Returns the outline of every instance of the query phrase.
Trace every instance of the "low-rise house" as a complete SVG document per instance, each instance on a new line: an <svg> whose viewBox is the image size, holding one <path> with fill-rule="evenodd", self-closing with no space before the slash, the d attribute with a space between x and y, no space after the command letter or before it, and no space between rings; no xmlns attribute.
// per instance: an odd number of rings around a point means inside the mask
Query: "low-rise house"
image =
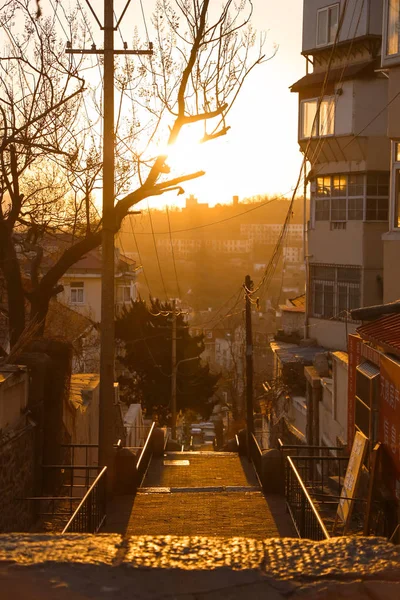
<svg viewBox="0 0 400 600"><path fill-rule="evenodd" d="M64 287L64 291L59 294L58 299L67 306L96 322L101 322L101 294L102 260L100 249L96 249L87 254L70 268L59 281ZM136 282L138 271L135 261L123 255L116 248L115 255L115 305L116 311L136 300Z"/></svg>

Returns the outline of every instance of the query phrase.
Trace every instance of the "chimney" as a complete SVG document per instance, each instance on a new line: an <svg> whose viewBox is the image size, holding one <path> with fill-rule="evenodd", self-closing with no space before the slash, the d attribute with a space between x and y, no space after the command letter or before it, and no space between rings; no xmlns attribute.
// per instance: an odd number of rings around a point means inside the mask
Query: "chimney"
<svg viewBox="0 0 400 600"><path fill-rule="evenodd" d="M235 195L234 197L233 195L233 206L238 206L239 202L239 196Z"/></svg>

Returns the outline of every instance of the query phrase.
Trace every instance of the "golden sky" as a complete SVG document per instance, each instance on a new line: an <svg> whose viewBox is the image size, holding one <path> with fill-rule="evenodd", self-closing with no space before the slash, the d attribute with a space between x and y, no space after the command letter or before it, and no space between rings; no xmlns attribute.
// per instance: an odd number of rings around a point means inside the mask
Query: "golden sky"
<svg viewBox="0 0 400 600"><path fill-rule="evenodd" d="M149 202L151 206L182 205L186 196L190 194L196 195L200 202L207 202L211 205L230 202L235 194L241 198L259 194L288 194L296 182L301 162L297 141L297 94L290 94L289 86L305 74L305 59L301 56L302 0L253 0L254 10L252 24L259 31L267 32L266 54L271 53L275 44L279 47L275 57L254 70L246 81L232 110L229 114L227 123L231 128L226 136L203 145L194 144L191 138L183 139L181 145L170 158L170 164L175 160L189 171L206 170L206 176L184 185L185 195L177 197L173 193ZM145 38L145 28L139 0L132 0L120 28L124 39L131 40L136 26L141 37ZM78 0L86 10L94 39L100 48L103 44L103 33L88 10L84 0ZM156 0L142 0L151 40L151 15ZM53 0L43 0L42 5L44 16L53 14L52 8L58 4ZM102 1L91 1L102 22L103 20ZM127 0L114 0L116 14L120 15ZM63 0L63 7L67 10L75 4L71 1ZM114 46L122 48L122 42L117 32ZM211 0L211 8L219 8L220 0ZM94 69L94 73L99 77L99 69Z"/></svg>
<svg viewBox="0 0 400 600"><path fill-rule="evenodd" d="M253 71L240 94L236 104L229 116L230 131L225 137L206 144L197 149L196 156L189 160L187 151L183 153L189 166L206 170L206 177L184 185L186 194L193 193L202 201L212 205L219 202L230 202L234 194L243 197L258 194L280 194L288 192L295 185L301 163L301 158L297 142L297 95L289 92L289 86L305 74L305 59L301 56L302 0L253 0L254 7L253 24L257 30L268 32L266 50L276 44L280 47L274 58ZM182 197L169 197L152 204L182 204ZM151 0L143 3L150 10ZM142 21L141 13L137 13L138 22Z"/></svg>

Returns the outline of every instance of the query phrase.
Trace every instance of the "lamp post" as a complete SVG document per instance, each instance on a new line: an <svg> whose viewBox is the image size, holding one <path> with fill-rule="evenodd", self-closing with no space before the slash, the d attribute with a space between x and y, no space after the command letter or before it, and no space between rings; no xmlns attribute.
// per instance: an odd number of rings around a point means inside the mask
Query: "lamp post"
<svg viewBox="0 0 400 600"><path fill-rule="evenodd" d="M177 415L176 392L176 378L178 367L181 363L190 361L200 358L197 356L189 358L182 359L177 362L174 359L172 369L171 394L172 416L172 429L171 433L172 435L172 439L176 439L176 425ZM176 353L175 355L176 359Z"/></svg>

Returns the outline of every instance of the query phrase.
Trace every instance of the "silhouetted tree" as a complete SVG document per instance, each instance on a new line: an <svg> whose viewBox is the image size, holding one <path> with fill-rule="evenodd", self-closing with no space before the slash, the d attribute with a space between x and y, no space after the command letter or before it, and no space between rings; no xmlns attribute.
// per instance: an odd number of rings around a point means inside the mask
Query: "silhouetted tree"
<svg viewBox="0 0 400 600"><path fill-rule="evenodd" d="M6 2L0 9L0 32L9 45L0 54L0 274L5 279L7 312L11 346L16 343L28 324L34 322L43 327L50 299L60 291L59 280L69 268L88 252L102 243L102 219L94 214L93 190L101 184L101 144L93 135L103 110L99 96L101 84L95 89L82 80L82 63L75 63L55 34L54 21L42 8L42 16L37 12L37 5L26 0ZM255 47L256 37L249 24L252 11L252 0L244 0L237 4L230 0L225 0L217 11L208 0L158 1L153 20L156 36L153 60L116 66L115 83L120 96L116 139L119 174L117 181L114 214L115 234L132 206L145 199L172 191L183 193L182 183L204 175L202 171L187 173L173 172L168 164L168 153L157 148L167 148L178 140L182 129L203 124L202 141L207 142L227 133L226 118L249 72L264 60L261 47ZM87 28L80 24L77 8L67 21L71 41L84 45ZM51 261L44 261L46 238L62 232L64 244ZM91 99L95 110L89 115L84 102ZM25 31L19 32L21 17L25 18Z"/></svg>
<svg viewBox="0 0 400 600"><path fill-rule="evenodd" d="M149 307L143 300L136 300L129 308L124 309L116 321L116 337L120 344L121 350L119 360L130 373L130 377L123 376L122 381L129 396L142 404L150 414L156 406L160 413L171 407L172 347L172 306L152 300ZM202 365L200 356L204 349L204 336L191 336L182 314L176 316L177 324L176 358L177 362L177 410L190 409L208 417L213 408L207 401L214 394L219 376L210 372L208 365Z"/></svg>

